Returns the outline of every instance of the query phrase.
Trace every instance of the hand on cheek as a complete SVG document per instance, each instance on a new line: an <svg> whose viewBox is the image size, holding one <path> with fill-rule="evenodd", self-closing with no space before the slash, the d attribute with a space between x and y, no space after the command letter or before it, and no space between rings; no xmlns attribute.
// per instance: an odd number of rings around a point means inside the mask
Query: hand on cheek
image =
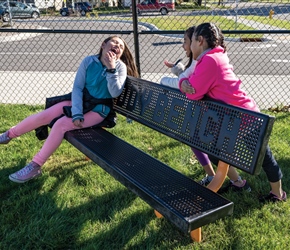
<svg viewBox="0 0 290 250"><path fill-rule="evenodd" d="M110 68L115 68L116 66L116 54L114 52L110 51L108 51L105 55L104 59L105 65L107 68L112 69Z"/></svg>

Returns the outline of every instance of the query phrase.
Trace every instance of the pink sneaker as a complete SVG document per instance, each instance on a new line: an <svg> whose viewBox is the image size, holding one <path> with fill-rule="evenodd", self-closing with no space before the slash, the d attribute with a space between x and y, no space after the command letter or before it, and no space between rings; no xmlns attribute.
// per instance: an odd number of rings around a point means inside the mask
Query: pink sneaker
<svg viewBox="0 0 290 250"><path fill-rule="evenodd" d="M41 175L42 174L41 167L36 163L32 161L20 170L10 175L9 174L9 179L14 182L19 183L24 183L28 181Z"/></svg>

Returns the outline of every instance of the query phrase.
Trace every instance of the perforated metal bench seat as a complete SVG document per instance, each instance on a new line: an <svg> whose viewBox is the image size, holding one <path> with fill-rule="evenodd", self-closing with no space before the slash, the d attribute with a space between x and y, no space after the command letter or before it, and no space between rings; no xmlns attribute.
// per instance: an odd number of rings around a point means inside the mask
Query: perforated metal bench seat
<svg viewBox="0 0 290 250"><path fill-rule="evenodd" d="M186 233L225 216L230 215L233 211L233 203L203 186L147 154L105 130L101 129L86 129L67 132L64 138L125 186L139 196L153 208L159 212L166 218L177 226L182 231Z"/></svg>

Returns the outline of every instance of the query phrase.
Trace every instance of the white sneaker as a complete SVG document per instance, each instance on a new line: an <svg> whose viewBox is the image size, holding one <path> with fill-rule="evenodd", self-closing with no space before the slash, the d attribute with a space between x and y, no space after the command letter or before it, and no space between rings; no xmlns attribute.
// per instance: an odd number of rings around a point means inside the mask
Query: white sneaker
<svg viewBox="0 0 290 250"><path fill-rule="evenodd" d="M12 139L8 137L8 131L5 132L1 134L0 135L0 144L8 144Z"/></svg>
<svg viewBox="0 0 290 250"><path fill-rule="evenodd" d="M24 183L28 181L41 175L42 174L41 167L36 163L32 161L20 170L10 175L9 174L9 179L14 182L19 183Z"/></svg>

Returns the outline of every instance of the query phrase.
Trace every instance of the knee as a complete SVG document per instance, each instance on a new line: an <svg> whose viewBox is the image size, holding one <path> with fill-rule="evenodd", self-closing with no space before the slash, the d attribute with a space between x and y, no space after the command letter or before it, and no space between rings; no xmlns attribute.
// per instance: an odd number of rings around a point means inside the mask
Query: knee
<svg viewBox="0 0 290 250"><path fill-rule="evenodd" d="M63 134L68 131L74 129L74 124L73 126L72 120L71 118L63 117L59 119L54 123L54 124L51 130L51 132L58 131L56 132L61 133Z"/></svg>

